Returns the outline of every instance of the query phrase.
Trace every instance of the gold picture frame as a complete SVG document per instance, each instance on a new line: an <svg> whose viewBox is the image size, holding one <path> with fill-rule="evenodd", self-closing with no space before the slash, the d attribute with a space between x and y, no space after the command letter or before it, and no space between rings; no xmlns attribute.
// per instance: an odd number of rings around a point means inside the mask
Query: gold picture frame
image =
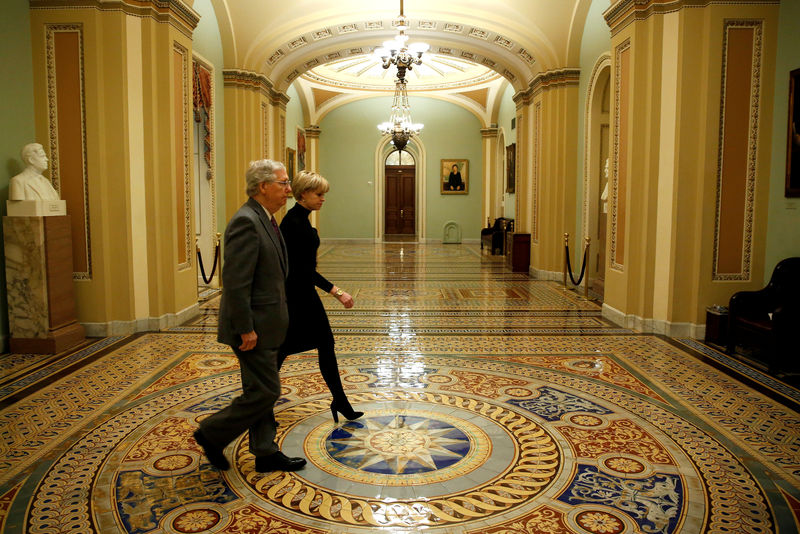
<svg viewBox="0 0 800 534"><path fill-rule="evenodd" d="M296 164L296 168L297 172L305 170L306 166L305 155L306 157L306 137L304 129L297 127L297 141Z"/></svg>
<svg viewBox="0 0 800 534"><path fill-rule="evenodd" d="M287 175L290 180L293 180L295 176L295 170L296 166L295 162L296 152L294 149L287 147L286 150L286 157L285 166L287 171Z"/></svg>
<svg viewBox="0 0 800 534"><path fill-rule="evenodd" d="M506 164L507 168L506 171L506 193L515 193L516 175L516 142L506 146Z"/></svg>
<svg viewBox="0 0 800 534"><path fill-rule="evenodd" d="M789 89L787 157L785 185L785 197L800 197L800 69L796 69L790 72Z"/></svg>
<svg viewBox="0 0 800 534"><path fill-rule="evenodd" d="M469 188L469 172L467 159L441 159L441 173L440 188L441 194L468 194Z"/></svg>

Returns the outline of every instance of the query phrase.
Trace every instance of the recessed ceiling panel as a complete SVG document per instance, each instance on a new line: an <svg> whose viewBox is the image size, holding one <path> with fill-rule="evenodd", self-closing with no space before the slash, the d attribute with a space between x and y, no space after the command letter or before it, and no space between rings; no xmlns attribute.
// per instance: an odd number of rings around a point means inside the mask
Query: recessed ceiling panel
<svg viewBox="0 0 800 534"><path fill-rule="evenodd" d="M467 87L485 83L501 76L486 66L456 57L432 53L424 53L422 65L414 65L412 70L406 74L409 91L420 90L452 89L459 87ZM331 61L307 71L303 76L315 82L338 87L358 89L391 90L395 85L396 67L383 68L381 59L373 55L349 56L344 59Z"/></svg>

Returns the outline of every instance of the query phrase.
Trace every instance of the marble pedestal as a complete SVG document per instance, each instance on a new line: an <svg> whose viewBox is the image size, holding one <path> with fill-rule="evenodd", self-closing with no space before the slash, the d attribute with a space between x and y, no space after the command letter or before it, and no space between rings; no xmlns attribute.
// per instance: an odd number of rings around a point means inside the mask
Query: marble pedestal
<svg viewBox="0 0 800 534"><path fill-rule="evenodd" d="M69 215L57 216L7 216L3 218L7 291L10 334L10 350L14 353L57 353L80 343L85 337L83 326L77 323L72 275L73 269L71 236Z"/></svg>

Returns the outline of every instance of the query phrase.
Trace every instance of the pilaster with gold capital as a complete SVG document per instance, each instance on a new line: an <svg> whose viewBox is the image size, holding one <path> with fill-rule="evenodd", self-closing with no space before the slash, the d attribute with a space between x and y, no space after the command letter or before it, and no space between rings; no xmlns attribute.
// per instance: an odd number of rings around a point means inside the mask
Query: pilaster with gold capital
<svg viewBox="0 0 800 534"><path fill-rule="evenodd" d="M269 80L260 74L238 69L225 69L223 73L225 89L225 135L226 157L226 221L248 199L241 181L250 161L261 158L269 158L284 162L286 150L285 113L288 100L285 94L276 91Z"/></svg>
<svg viewBox="0 0 800 534"><path fill-rule="evenodd" d="M611 31L612 80L607 248L604 307L608 317L625 326L677 337L701 337L707 305L727 302L733 292L761 288L764 279L767 209L755 209L769 203L771 136L770 122L773 108L779 3L757 0L716 2L620 0L603 13Z"/></svg>
<svg viewBox="0 0 800 534"><path fill-rule="evenodd" d="M78 318L91 337L170 327L197 309L197 285L194 249L191 147L192 33L200 17L183 3L148 0L102 2L31 0L30 8L35 97L36 135L50 156L53 182L66 202L71 221L74 285Z"/></svg>
<svg viewBox="0 0 800 534"><path fill-rule="evenodd" d="M503 163L503 156L498 147L498 139L499 129L494 125L488 128L481 129L483 160L483 171L482 212L481 220L493 219L497 217L500 211L500 202L502 198L504 175L502 167Z"/></svg>
<svg viewBox="0 0 800 534"><path fill-rule="evenodd" d="M321 132L319 125L312 125L306 128L305 127L306 143L306 169L315 172L319 172L319 139Z"/></svg>
<svg viewBox="0 0 800 534"><path fill-rule="evenodd" d="M517 205L515 231L531 234L531 268L544 278L555 278L560 275L563 250L560 239L564 232L575 232L577 170L576 166L578 90L579 72L571 68L541 73L531 83L528 89L515 95L514 99L517 104L517 144L518 172L516 184Z"/></svg>

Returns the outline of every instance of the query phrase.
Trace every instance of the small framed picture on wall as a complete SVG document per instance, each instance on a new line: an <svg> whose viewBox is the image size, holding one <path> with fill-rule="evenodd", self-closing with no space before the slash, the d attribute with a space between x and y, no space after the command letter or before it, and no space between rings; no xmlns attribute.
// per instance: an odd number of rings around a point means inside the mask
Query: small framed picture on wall
<svg viewBox="0 0 800 534"><path fill-rule="evenodd" d="M294 180L296 166L295 161L296 151L288 146L286 149L286 159L285 164L288 176L290 180Z"/></svg>
<svg viewBox="0 0 800 534"><path fill-rule="evenodd" d="M299 172L305 170L306 143L305 131L301 128L297 128L297 154L296 171Z"/></svg>
<svg viewBox="0 0 800 534"><path fill-rule="evenodd" d="M516 159L516 144L512 143L506 147L506 193L515 193Z"/></svg>
<svg viewBox="0 0 800 534"><path fill-rule="evenodd" d="M441 194L467 194L469 182L468 173L468 159L441 159Z"/></svg>
<svg viewBox="0 0 800 534"><path fill-rule="evenodd" d="M788 116L788 131L787 154L785 190L785 197L800 197L800 69L796 69L790 72L789 89Z"/></svg>

